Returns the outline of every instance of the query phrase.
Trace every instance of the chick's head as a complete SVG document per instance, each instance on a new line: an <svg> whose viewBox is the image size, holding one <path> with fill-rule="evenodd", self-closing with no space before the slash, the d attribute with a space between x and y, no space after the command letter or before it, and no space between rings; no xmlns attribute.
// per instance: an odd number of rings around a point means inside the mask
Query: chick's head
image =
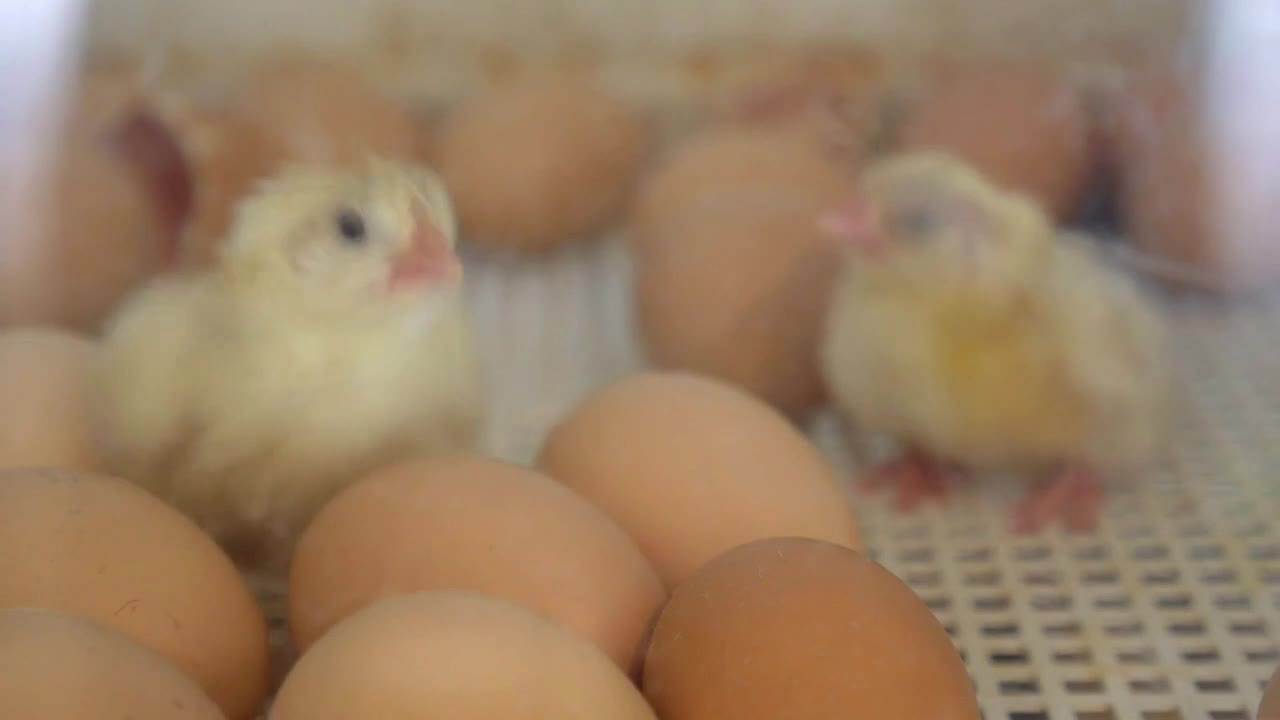
<svg viewBox="0 0 1280 720"><path fill-rule="evenodd" d="M434 171L417 166L373 158L355 171L310 164L294 164L263 182L239 206L227 242L222 246L220 264L224 275L234 284L255 294L267 293L274 304L328 317L394 308L410 309L439 292L455 289L462 281L462 267L456 251L457 225L451 200L442 180Z"/></svg>
<svg viewBox="0 0 1280 720"><path fill-rule="evenodd" d="M994 289L1007 288L1026 282L1050 249L1054 232L1052 222L1029 199L997 186L961 160L932 150L893 155L866 168L858 188L842 205L823 219L823 227L843 240L857 266L899 281L924 284L979 285Z"/></svg>

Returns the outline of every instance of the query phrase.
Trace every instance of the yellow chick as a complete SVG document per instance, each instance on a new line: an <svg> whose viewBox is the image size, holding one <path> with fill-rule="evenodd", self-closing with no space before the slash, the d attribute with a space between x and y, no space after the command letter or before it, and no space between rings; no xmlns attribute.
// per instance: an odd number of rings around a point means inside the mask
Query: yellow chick
<svg viewBox="0 0 1280 720"><path fill-rule="evenodd" d="M900 458L872 470L868 485L896 484L898 508L910 509L928 495L944 495L948 478L971 469L1052 474L1012 511L1014 532L1036 531L1059 518L1072 530L1095 528L1102 502L1101 475L1137 473L1163 448L1171 383L1164 319L1129 277L1107 266L1091 246L1079 238L1058 234L1052 222L1030 200L992 184L969 166L946 154L923 151L887 157L867 168L856 193L820 221L822 227L845 242L849 255L832 300L821 357L823 372L836 406L853 425L898 437L906 449Z"/></svg>
<svg viewBox="0 0 1280 720"><path fill-rule="evenodd" d="M369 470L405 455L467 450L478 442L483 401L461 296L462 267L456 252L456 220L446 188L433 170L372 158L356 171L295 164L259 184L241 203L216 263L210 270L162 277L129 297L107 325L96 401L98 434L113 470L177 506L204 527L245 566L275 572L285 569L296 536L322 504Z"/></svg>

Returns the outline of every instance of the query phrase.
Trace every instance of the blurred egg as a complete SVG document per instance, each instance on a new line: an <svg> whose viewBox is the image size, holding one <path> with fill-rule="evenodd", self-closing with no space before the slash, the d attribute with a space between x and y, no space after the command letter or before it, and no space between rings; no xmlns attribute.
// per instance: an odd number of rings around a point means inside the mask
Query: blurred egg
<svg viewBox="0 0 1280 720"><path fill-rule="evenodd" d="M1015 63L994 61L950 66L911 88L903 122L897 131L897 146L903 149L929 148L947 151L973 164L997 182L1009 188L1031 195L1059 221L1069 219L1079 208L1094 169L1094 156L1089 143L1090 119L1081 95L1061 70L1023 61Z"/></svg>
<svg viewBox="0 0 1280 720"><path fill-rule="evenodd" d="M780 535L811 537L859 548L861 542L848 492L815 446L776 411L731 385L685 373L646 372L633 375L594 391L549 434L538 459L538 467L601 507L630 532L669 587L678 584L715 556L744 542Z"/></svg>
<svg viewBox="0 0 1280 720"><path fill-rule="evenodd" d="M710 132L676 149L648 180L639 200L633 234L636 320L650 363L659 368L695 371L739 385L790 415L801 415L819 406L825 395L816 357L830 289L839 267L840 247L817 229L816 218L850 189L852 173L842 169L806 135L774 130L737 128Z"/></svg>
<svg viewBox="0 0 1280 720"><path fill-rule="evenodd" d="M0 608L0 716L10 720L86 720L92 718L126 718L130 720L225 720L225 716L194 682L165 659L121 633L86 619L42 609Z"/></svg>
<svg viewBox="0 0 1280 720"><path fill-rule="evenodd" d="M750 209L760 212L769 208L801 213L826 209L852 186L852 172L810 135L779 128L746 124L713 128L693 135L668 150L642 179L631 220L630 239L637 252L646 252L652 244L668 237L672 227L709 217L715 219Z"/></svg>
<svg viewBox="0 0 1280 720"><path fill-rule="evenodd" d="M5 235L0 241L0 325L52 324L94 333L125 295L171 263L190 200L188 169L173 133L123 79L113 75L100 78L90 74L72 105L54 157L48 192L36 210L42 219L34 234Z"/></svg>
<svg viewBox="0 0 1280 720"><path fill-rule="evenodd" d="M91 384L98 355L97 345L88 338L50 327L14 329L0 332L0 390L4 411L0 416L0 468L46 466L85 471L101 470L102 460L96 448L91 417Z"/></svg>
<svg viewBox="0 0 1280 720"><path fill-rule="evenodd" d="M1280 102L1269 108L1264 94L1251 95L1256 106L1234 118L1225 116L1229 102L1250 104L1248 99L1234 98L1231 88L1207 87L1193 72L1155 65L1135 71L1121 90L1109 96L1115 123L1110 137L1109 158L1117 176L1118 200L1126 234L1143 253L1156 261L1151 267L1155 274L1173 283L1209 289L1242 290L1280 282L1280 244L1274 241L1276 227L1280 227L1280 164L1276 143L1256 136L1270 133L1280 141L1279 132L1249 126L1280 122Z"/></svg>
<svg viewBox="0 0 1280 720"><path fill-rule="evenodd" d="M899 578L857 552L824 542L795 538L771 538L744 545L719 556L674 590L654 629L645 664L643 690L662 720L814 718L869 718L901 720L979 720L980 712L966 668L947 633L926 605Z"/></svg>
<svg viewBox="0 0 1280 720"><path fill-rule="evenodd" d="M642 635L665 597L664 587L632 539L605 514L561 485L534 471L494 460L461 456L406 462L380 470L342 493L320 512L301 538L290 568L290 625L296 644L304 651L334 623L385 595L444 588L468 589L504 597L529 607L594 641L625 670L633 669Z"/></svg>
<svg viewBox="0 0 1280 720"><path fill-rule="evenodd" d="M506 600L468 591L436 591L385 598L343 620L303 655L287 677L275 699L271 720L350 720L354 718L448 718L458 720L656 720L638 690L616 666L592 644L534 612Z"/></svg>
<svg viewBox="0 0 1280 720"><path fill-rule="evenodd" d="M435 146L435 161L453 194L465 239L476 244L519 251L546 251L570 241L587 241L610 226L621 213L650 149L650 127L634 110L590 82L566 75L539 74L499 85L466 101L443 120Z"/></svg>
<svg viewBox="0 0 1280 720"><path fill-rule="evenodd" d="M215 260L217 250L230 228L236 204L253 189L255 183L272 174L285 162L287 152L280 138L256 125L240 112L225 107L195 106L174 111L174 125L192 169L193 183L193 208L182 238L182 263L187 266L207 266Z"/></svg>
<svg viewBox="0 0 1280 720"><path fill-rule="evenodd" d="M22 469L0 472L0 547L23 550L0 554L0 607L45 607L93 619L120 631L167 658L199 684L231 720L251 720L266 693L268 651L265 621L239 573L218 547L187 518L158 499L124 481L105 476L44 469Z"/></svg>
<svg viewBox="0 0 1280 720"><path fill-rule="evenodd" d="M235 105L272 136L272 141L281 144L292 160L344 164L363 161L367 153L403 160L414 159L421 129L405 104L365 79L356 69L340 62L304 54L290 54L276 57L251 68Z"/></svg>
<svg viewBox="0 0 1280 720"><path fill-rule="evenodd" d="M1265 687L1257 714L1257 720L1280 720L1280 668L1273 675Z"/></svg>

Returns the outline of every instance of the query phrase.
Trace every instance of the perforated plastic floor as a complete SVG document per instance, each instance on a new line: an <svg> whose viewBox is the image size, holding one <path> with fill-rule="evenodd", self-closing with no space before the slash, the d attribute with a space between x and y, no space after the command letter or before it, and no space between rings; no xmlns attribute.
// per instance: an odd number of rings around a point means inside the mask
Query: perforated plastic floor
<svg viewBox="0 0 1280 720"><path fill-rule="evenodd" d="M1271 475L1280 447L1280 365L1272 338L1280 338L1280 299L1231 304L1202 298L1170 301L1186 398L1175 446L1163 468L1112 492L1101 532L1080 538L1056 533L1016 541L1002 531L1007 505L1026 488L990 481L942 506L911 515L894 515L882 500L858 501L864 532L876 558L912 585L953 635L968 664L987 720L1251 720L1263 685L1280 662L1280 530L1274 524L1280 504L1280 483ZM631 326L628 259L620 242L586 245L546 259L509 258L468 250L468 291L497 421L490 439L491 452L514 461L529 461L547 429L586 391L641 365ZM813 437L839 467L852 475L855 464L836 421L823 417L813 427Z"/></svg>
<svg viewBox="0 0 1280 720"><path fill-rule="evenodd" d="M1082 538L1057 533L1018 541L1003 534L1004 509L1023 488L992 482L947 506L905 516L894 514L879 500L859 502L862 525L878 559L915 588L952 632L970 667L988 720L1228 720L1252 718L1264 682L1280 662L1280 531L1274 521L1280 508L1280 482L1273 477L1280 450L1273 442L1280 427L1280 301L1226 302L1185 298L1168 302L1176 334L1176 357L1186 394L1176 443L1164 467L1113 491L1101 532ZM528 460L548 426L583 392L640 364L632 332L627 257L618 243L607 243L543 261L472 256L472 306L494 384L497 416L503 418L493 438L495 451L514 460ZM813 436L840 467L854 471L839 425L828 418L818 422Z"/></svg>

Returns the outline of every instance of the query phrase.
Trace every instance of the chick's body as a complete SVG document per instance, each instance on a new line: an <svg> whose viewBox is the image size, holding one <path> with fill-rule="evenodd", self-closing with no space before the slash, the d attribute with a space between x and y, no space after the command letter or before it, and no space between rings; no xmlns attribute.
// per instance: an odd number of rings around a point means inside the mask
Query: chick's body
<svg viewBox="0 0 1280 720"><path fill-rule="evenodd" d="M434 176L376 163L361 173L292 169L266 185L240 209L226 251L213 271L162 278L134 295L117 313L106 336L98 408L104 449L120 475L141 484L189 514L246 563L282 569L297 534L324 502L364 473L402 456L466 449L477 443L482 402L459 287L446 276L457 272L454 222L447 196Z"/></svg>
<svg viewBox="0 0 1280 720"><path fill-rule="evenodd" d="M929 154L889 160L868 174L867 198L878 218L870 234L885 243L879 256L854 258L846 267L833 299L822 362L834 401L857 427L894 435L921 457L977 469L1041 473L1068 467L1106 474L1135 473L1154 458L1163 443L1170 379L1162 318L1130 279L1107 267L1084 240L1055 233L1050 221L1022 199L987 184L978 174L943 156Z"/></svg>

